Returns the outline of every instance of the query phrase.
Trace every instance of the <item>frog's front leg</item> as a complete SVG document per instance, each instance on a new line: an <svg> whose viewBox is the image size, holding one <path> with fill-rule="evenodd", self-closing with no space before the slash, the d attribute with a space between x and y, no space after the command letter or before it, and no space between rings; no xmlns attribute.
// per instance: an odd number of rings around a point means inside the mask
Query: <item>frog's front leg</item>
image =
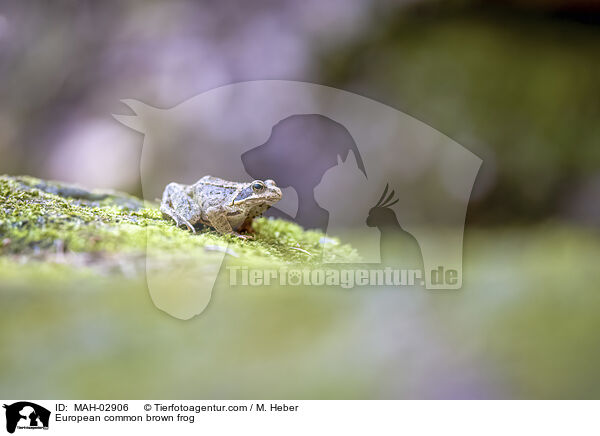
<svg viewBox="0 0 600 436"><path fill-rule="evenodd" d="M254 233L254 229L252 227L253 218L247 218L241 225L238 230L239 232L243 232L249 234L250 234Z"/></svg>
<svg viewBox="0 0 600 436"><path fill-rule="evenodd" d="M240 232L244 232L249 234L253 234L255 232L253 228L253 222L255 218L262 216L263 213L271 207L267 205L262 205L252 209L242 224L239 229Z"/></svg>
<svg viewBox="0 0 600 436"><path fill-rule="evenodd" d="M221 234L233 234L239 238L244 239L252 239L252 237L247 235L242 235L236 232L234 232L232 227L227 218L227 211L220 207L211 207L206 210L206 215L209 221L211 226Z"/></svg>
<svg viewBox="0 0 600 436"><path fill-rule="evenodd" d="M171 183L166 186L163 196L160 209L164 216L170 216L175 222L178 227L184 225L195 234L195 229L193 225L199 221L201 217L201 211L199 205L188 195L185 185L175 183Z"/></svg>

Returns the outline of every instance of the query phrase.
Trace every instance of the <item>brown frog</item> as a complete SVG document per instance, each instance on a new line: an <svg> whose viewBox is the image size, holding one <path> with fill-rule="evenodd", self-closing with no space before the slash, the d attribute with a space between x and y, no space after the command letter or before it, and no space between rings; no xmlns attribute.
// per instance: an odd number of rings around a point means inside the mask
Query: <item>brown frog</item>
<svg viewBox="0 0 600 436"><path fill-rule="evenodd" d="M238 233L251 231L252 221L255 217L262 215L267 209L281 199L282 193L273 180L258 180L248 183L233 182L211 176L205 176L192 185L173 183L168 184L164 191L160 209L165 217L171 217L175 222L177 226L185 226L191 231L195 233L194 225L198 223L213 227L218 232L224 234L233 234L244 239L252 237Z"/></svg>

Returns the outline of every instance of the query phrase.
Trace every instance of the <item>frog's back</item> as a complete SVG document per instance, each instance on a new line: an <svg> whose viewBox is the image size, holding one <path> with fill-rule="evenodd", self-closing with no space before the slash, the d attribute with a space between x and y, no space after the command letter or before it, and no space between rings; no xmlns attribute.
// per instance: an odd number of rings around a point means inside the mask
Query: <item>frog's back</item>
<svg viewBox="0 0 600 436"><path fill-rule="evenodd" d="M218 206L228 202L230 199L234 198L238 188L238 184L217 177L209 176L203 176L194 186L194 194L202 210L205 211L210 207L214 206Z"/></svg>
<svg viewBox="0 0 600 436"><path fill-rule="evenodd" d="M227 188L237 188L238 183L212 176L208 175L201 178L197 183L206 186L211 186Z"/></svg>

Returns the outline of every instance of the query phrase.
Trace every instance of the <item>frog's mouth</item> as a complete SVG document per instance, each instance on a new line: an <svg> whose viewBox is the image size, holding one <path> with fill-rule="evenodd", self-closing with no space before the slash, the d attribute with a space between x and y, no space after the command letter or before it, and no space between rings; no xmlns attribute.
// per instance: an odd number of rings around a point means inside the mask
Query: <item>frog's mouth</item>
<svg viewBox="0 0 600 436"><path fill-rule="evenodd" d="M273 194L268 197L268 201L272 204L273 204L281 200L282 196L282 191L278 187L274 187L270 189L273 191Z"/></svg>

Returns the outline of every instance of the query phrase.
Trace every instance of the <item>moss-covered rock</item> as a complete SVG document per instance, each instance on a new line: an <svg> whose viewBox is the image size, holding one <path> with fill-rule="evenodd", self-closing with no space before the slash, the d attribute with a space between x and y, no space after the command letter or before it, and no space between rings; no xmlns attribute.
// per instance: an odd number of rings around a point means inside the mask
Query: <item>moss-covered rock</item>
<svg viewBox="0 0 600 436"><path fill-rule="evenodd" d="M256 220L254 226L256 232L254 240L240 240L232 236L221 235L206 227L196 234L176 227L172 221L163 218L156 205L119 192L88 190L72 185L26 177L0 176L0 275L7 275L11 265L24 264L30 265L35 260L85 268L90 267L98 271L127 270L148 252L158 256L182 253L188 258L201 257L214 250L226 251L231 257L247 263L320 263L324 257L353 261L359 259L356 251L315 231L306 231L294 223L263 218ZM324 244L328 244L327 251L323 251Z"/></svg>

